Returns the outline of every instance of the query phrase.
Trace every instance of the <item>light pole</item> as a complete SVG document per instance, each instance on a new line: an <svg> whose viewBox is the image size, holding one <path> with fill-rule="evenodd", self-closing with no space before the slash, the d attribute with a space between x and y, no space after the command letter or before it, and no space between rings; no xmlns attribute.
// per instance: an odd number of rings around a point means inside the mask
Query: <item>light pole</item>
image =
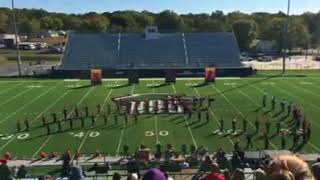
<svg viewBox="0 0 320 180"><path fill-rule="evenodd" d="M286 65L286 55L287 55L286 51L288 47L288 38L289 28L290 14L290 10L291 0L288 0L287 13L287 19L285 27L285 31L283 37L283 53L282 51L283 57L283 64L282 71L283 75L285 73Z"/></svg>
<svg viewBox="0 0 320 180"><path fill-rule="evenodd" d="M14 0L11 0L12 6L13 16L13 20L15 35L16 49L17 63L19 76L23 75L22 74L21 71L21 64L20 53L19 48L18 35L17 28L16 17L14 4Z"/></svg>

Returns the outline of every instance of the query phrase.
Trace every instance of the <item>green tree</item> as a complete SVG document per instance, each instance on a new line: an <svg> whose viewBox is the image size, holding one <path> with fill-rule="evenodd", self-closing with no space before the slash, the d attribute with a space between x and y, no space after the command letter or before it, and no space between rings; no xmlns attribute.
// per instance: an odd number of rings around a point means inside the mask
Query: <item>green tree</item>
<svg viewBox="0 0 320 180"><path fill-rule="evenodd" d="M167 10L162 12L156 17L155 22L155 24L160 28L158 29L171 30L175 30L177 31L182 30L184 24L182 18L178 15L172 11Z"/></svg>
<svg viewBox="0 0 320 180"><path fill-rule="evenodd" d="M8 32L7 31L8 19L8 15L7 15L4 13L0 13L0 33Z"/></svg>
<svg viewBox="0 0 320 180"><path fill-rule="evenodd" d="M257 31L256 33L257 28L256 24L254 21L248 20L239 20L234 23L232 27L238 42L239 46L241 50L247 50L249 49L251 44L253 41L257 36Z"/></svg>
<svg viewBox="0 0 320 180"><path fill-rule="evenodd" d="M310 44L311 40L311 36L307 28L302 22L296 20L292 20L290 24L289 29L288 43L288 47L291 49L300 47L305 48Z"/></svg>
<svg viewBox="0 0 320 180"><path fill-rule="evenodd" d="M95 15L87 18L84 22L83 26L86 31L99 32L105 32L109 26L110 24L110 23L109 19L101 15Z"/></svg>
<svg viewBox="0 0 320 180"><path fill-rule="evenodd" d="M51 29L53 23L53 19L49 16L45 16L40 19L40 23L41 29Z"/></svg>
<svg viewBox="0 0 320 180"><path fill-rule="evenodd" d="M128 31L133 30L133 31L138 28L132 12L115 12L110 18L111 21L113 26L118 27L122 27L120 28Z"/></svg>
<svg viewBox="0 0 320 180"><path fill-rule="evenodd" d="M83 22L81 18L80 17L72 16L68 16L70 17L66 17L63 21L64 26L63 28L67 30L81 30L81 29Z"/></svg>
<svg viewBox="0 0 320 180"><path fill-rule="evenodd" d="M61 30L63 26L63 21L59 18L53 18L52 20L51 29L56 30Z"/></svg>
<svg viewBox="0 0 320 180"><path fill-rule="evenodd" d="M20 33L24 33L28 34L28 36L32 35L32 34L40 31L40 22L38 20L34 19L30 20L27 19L23 20L23 21L19 23L19 31Z"/></svg>

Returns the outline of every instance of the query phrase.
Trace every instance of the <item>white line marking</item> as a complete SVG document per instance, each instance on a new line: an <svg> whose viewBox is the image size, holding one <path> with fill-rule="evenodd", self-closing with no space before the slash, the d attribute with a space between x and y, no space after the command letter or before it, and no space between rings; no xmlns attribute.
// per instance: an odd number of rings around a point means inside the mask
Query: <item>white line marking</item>
<svg viewBox="0 0 320 180"><path fill-rule="evenodd" d="M243 113L224 95L219 89L212 85L209 86L214 89L227 100L228 103L242 116L243 119L245 117ZM277 148L277 146L276 146L272 143L270 141L270 145L274 147L276 150ZM248 122L253 128L254 126L249 120Z"/></svg>
<svg viewBox="0 0 320 180"><path fill-rule="evenodd" d="M210 113L214 116L214 118L218 124L220 128L220 125L218 119L218 118L213 111L209 108ZM193 87L193 89L196 93L198 97L202 97L201 96L199 92L196 88ZM228 139L233 146L234 144L234 143L230 137L228 135Z"/></svg>
<svg viewBox="0 0 320 180"><path fill-rule="evenodd" d="M7 121L8 119L16 114L22 110L29 105L33 103L46 94L52 90L58 87L62 82L62 81L58 83L57 84L57 85L53 86L55 87L52 87L35 98L31 101L27 103L22 106L16 111L12 113L12 114L8 116L4 119L0 121L0 124L2 124L2 123Z"/></svg>
<svg viewBox="0 0 320 180"><path fill-rule="evenodd" d="M49 135L45 141L35 153L33 154L32 158L34 158L42 149L44 147L47 145L52 137L52 135ZM80 100L77 104L77 106L83 102L84 100L90 93L93 89L93 87L91 87L87 92ZM70 111L68 115L68 117L73 113L71 112L75 109L73 108L74 109Z"/></svg>
<svg viewBox="0 0 320 180"><path fill-rule="evenodd" d="M34 89L32 88L28 88L30 89L27 89L18 94L7 100L0 104L0 106L4 105L4 104L8 103L18 97Z"/></svg>
<svg viewBox="0 0 320 180"><path fill-rule="evenodd" d="M185 123L189 132L190 135L193 143L196 148L198 148L198 146L193 134L188 122L186 118L185 119ZM176 87L175 86L174 84L173 87ZM175 88L172 90L177 89Z"/></svg>
<svg viewBox="0 0 320 180"><path fill-rule="evenodd" d="M175 94L177 93L176 89L174 84L172 84L172 88Z"/></svg>
<svg viewBox="0 0 320 180"><path fill-rule="evenodd" d="M63 97L69 92L69 90L67 91L59 98L53 103L49 106L37 116L34 120L30 122L30 125L34 122L39 118L53 106ZM4 149L7 145L11 143L18 135L19 135L21 134L17 134L6 143L0 147L0 150Z"/></svg>
<svg viewBox="0 0 320 180"><path fill-rule="evenodd" d="M154 118L155 130L156 144L160 143L158 135L158 131L157 120L157 115L154 115ZM155 88L152 88L152 92L155 93ZM154 80L152 80L152 84L154 84Z"/></svg>
<svg viewBox="0 0 320 180"><path fill-rule="evenodd" d="M120 151L121 146L124 132L126 125L127 124L124 124L121 130L121 132L117 148L116 152L116 156L118 156ZM131 93L131 95L133 95L135 87L134 83L132 86Z"/></svg>
<svg viewBox="0 0 320 180"><path fill-rule="evenodd" d="M320 152L320 149L312 143L308 141L308 144L312 146L313 148L319 152ZM252 84L250 85L259 91L262 92L263 92L260 88ZM282 91L286 94L290 96L290 95L291 94L285 93L287 92L283 90L277 86L273 86L275 87ZM319 124L312 121L311 123L317 125ZM294 97L296 96L291 95L292 96ZM244 82L247 83L247 81Z"/></svg>
<svg viewBox="0 0 320 180"><path fill-rule="evenodd" d="M15 85L4 90L0 92L0 94L2 94L8 91L10 91L10 90L15 88L20 85L24 83L24 82L25 81L21 82Z"/></svg>
<svg viewBox="0 0 320 180"><path fill-rule="evenodd" d="M83 146L85 141L86 141L87 137L88 136L90 131L88 130L80 145L77 149L79 152L81 150ZM103 109L106 104L106 103L109 99L110 96L113 90L114 89L111 89L108 94L104 101L102 106L101 109ZM97 116L96 117L97 119Z"/></svg>

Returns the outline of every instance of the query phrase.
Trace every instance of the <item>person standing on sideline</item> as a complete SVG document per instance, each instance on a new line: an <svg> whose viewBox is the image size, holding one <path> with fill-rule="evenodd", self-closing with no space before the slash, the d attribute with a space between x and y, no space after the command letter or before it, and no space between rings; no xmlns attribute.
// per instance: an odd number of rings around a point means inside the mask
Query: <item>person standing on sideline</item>
<svg viewBox="0 0 320 180"><path fill-rule="evenodd" d="M224 119L222 115L219 122L220 126L220 132L224 132Z"/></svg>
<svg viewBox="0 0 320 180"><path fill-rule="evenodd" d="M64 118L66 121L67 117L67 110L65 106L64 105L63 112Z"/></svg>
<svg viewBox="0 0 320 180"><path fill-rule="evenodd" d="M92 111L91 120L91 126L94 126L95 124L96 116Z"/></svg>
<svg viewBox="0 0 320 180"><path fill-rule="evenodd" d="M105 112L103 112L103 113L102 117L103 115L104 125L105 125L109 124L108 123L107 113Z"/></svg>
<svg viewBox="0 0 320 180"><path fill-rule="evenodd" d="M62 120L60 119L59 118L57 124L58 122L58 131L61 131L62 129Z"/></svg>
<svg viewBox="0 0 320 180"><path fill-rule="evenodd" d="M237 120L236 118L233 118L232 123L232 132L235 133L236 132L236 128Z"/></svg>
<svg viewBox="0 0 320 180"><path fill-rule="evenodd" d="M256 117L255 123L256 133L258 133L260 128L260 123L258 117Z"/></svg>
<svg viewBox="0 0 320 180"><path fill-rule="evenodd" d="M21 124L19 120L17 120L17 133L21 132Z"/></svg>
<svg viewBox="0 0 320 180"><path fill-rule="evenodd" d="M285 112L285 110L286 100L284 99L280 102L281 112Z"/></svg>
<svg viewBox="0 0 320 180"><path fill-rule="evenodd" d="M70 129L73 129L73 119L71 118L69 118L69 121Z"/></svg>
<svg viewBox="0 0 320 180"><path fill-rule="evenodd" d="M74 109L75 117L78 118L79 116L79 110L76 104Z"/></svg>
<svg viewBox="0 0 320 180"><path fill-rule="evenodd" d="M262 107L265 108L266 106L267 97L267 93L265 92L263 92L262 101Z"/></svg>
<svg viewBox="0 0 320 180"><path fill-rule="evenodd" d="M247 117L246 115L243 120L243 132L246 132L247 130L247 126L248 122Z"/></svg>
<svg viewBox="0 0 320 180"><path fill-rule="evenodd" d="M42 126L45 127L47 123L47 122L46 118L43 114L41 118L42 122Z"/></svg>
<svg viewBox="0 0 320 180"><path fill-rule="evenodd" d="M201 120L201 111L198 111L198 122L202 121Z"/></svg>
<svg viewBox="0 0 320 180"><path fill-rule="evenodd" d="M247 149L252 148L253 148L253 145L252 140L253 136L251 134L247 134L246 137L247 143L246 147Z"/></svg>
<svg viewBox="0 0 320 180"><path fill-rule="evenodd" d="M96 107L97 109L97 114L100 114L101 112L101 105L99 104L98 103Z"/></svg>
<svg viewBox="0 0 320 180"><path fill-rule="evenodd" d="M208 110L206 112L206 124L208 124L210 120L210 116Z"/></svg>
<svg viewBox="0 0 320 180"><path fill-rule="evenodd" d="M87 105L85 107L85 116L88 117L89 117L89 109Z"/></svg>
<svg viewBox="0 0 320 180"><path fill-rule="evenodd" d="M25 131L29 131L29 121L27 117L26 117L24 121L24 123L26 127Z"/></svg>
<svg viewBox="0 0 320 180"><path fill-rule="evenodd" d="M271 124L269 120L266 120L265 124L266 132L267 136L270 132L270 128Z"/></svg>
<svg viewBox="0 0 320 180"><path fill-rule="evenodd" d="M274 95L271 100L272 110L276 109L275 108L276 101L276 97Z"/></svg>
<svg viewBox="0 0 320 180"><path fill-rule="evenodd" d="M51 133L50 126L49 124L46 124L47 134L48 135Z"/></svg>
<svg viewBox="0 0 320 180"><path fill-rule="evenodd" d="M52 113L53 122L56 123L57 121L57 114L56 113Z"/></svg>

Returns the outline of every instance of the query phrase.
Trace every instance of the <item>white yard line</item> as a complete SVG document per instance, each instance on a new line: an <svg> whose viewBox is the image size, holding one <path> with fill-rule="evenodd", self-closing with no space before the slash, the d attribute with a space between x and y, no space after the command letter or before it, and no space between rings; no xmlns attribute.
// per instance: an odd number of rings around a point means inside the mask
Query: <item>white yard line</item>
<svg viewBox="0 0 320 180"><path fill-rule="evenodd" d="M79 152L81 150L83 146L85 141L86 141L87 137L89 134L90 130L88 130L86 134L81 143L77 149ZM108 94L104 101L102 106L101 107L102 110L106 104L106 103L109 99L111 94L112 94L113 89L111 89ZM96 117L97 119L97 116Z"/></svg>
<svg viewBox="0 0 320 180"><path fill-rule="evenodd" d="M214 116L214 118L219 126L220 126L218 119L218 118L213 111L209 108L210 113ZM196 93L198 97L202 97L201 96L199 92L196 88L193 87L193 89ZM234 143L230 137L228 135L228 139L233 146L234 144Z"/></svg>
<svg viewBox="0 0 320 180"><path fill-rule="evenodd" d="M52 135L49 135L46 140L45 140L37 151L33 154L32 158L34 158L43 148L44 147L48 144L52 137ZM83 102L93 89L93 87L91 87L87 92L80 100L77 104L77 106ZM73 108L68 115L68 117L73 113L71 112L75 109Z"/></svg>
<svg viewBox="0 0 320 180"><path fill-rule="evenodd" d="M0 92L0 95L8 91L10 91L10 90L15 88L20 85L24 83L24 81L21 82L15 85L4 90Z"/></svg>
<svg viewBox="0 0 320 180"><path fill-rule="evenodd" d="M125 129L126 125L124 124L121 130L120 138L119 139L117 148L116 152L116 156L120 155L119 154L122 142ZM131 93L132 96L133 94L135 89L135 85L133 83L132 88L130 93Z"/></svg>
<svg viewBox="0 0 320 180"><path fill-rule="evenodd" d="M174 84L172 82L172 85L171 85L174 92L176 95L177 92Z"/></svg>
<svg viewBox="0 0 320 180"><path fill-rule="evenodd" d="M190 135L193 143L196 148L198 148L198 147L197 143L195 139L192 131L186 118L185 119L185 123L189 132ZM176 91L176 89L174 84L172 85L173 91L177 92Z"/></svg>
<svg viewBox="0 0 320 180"><path fill-rule="evenodd" d="M243 119L245 117L243 113L224 95L219 89L212 85L209 86L214 89L227 100L228 103L242 116ZM270 141L270 145L274 147L276 149L278 149L277 146L276 146L272 143ZM253 128L254 126L249 120L248 122Z"/></svg>
<svg viewBox="0 0 320 180"><path fill-rule="evenodd" d="M59 98L53 103L49 106L37 116L34 120L30 122L30 125L34 122L39 118L53 106L69 92L69 90L67 91ZM1 150L3 149L13 141L19 134L16 134L15 136L11 138L8 142L1 146L0 149Z"/></svg>
<svg viewBox="0 0 320 180"><path fill-rule="evenodd" d="M4 104L8 103L18 97L34 89L32 88L28 88L30 89L27 89L23 91L18 94L17 94L11 98L7 100L0 104L0 106L4 105Z"/></svg>
<svg viewBox="0 0 320 180"><path fill-rule="evenodd" d="M154 118L155 130L156 144L160 143L158 133L157 117L157 115L154 115ZM155 88L152 88L152 92L155 93ZM154 79L152 79L152 83L154 86L155 82L154 84Z"/></svg>
<svg viewBox="0 0 320 180"><path fill-rule="evenodd" d="M288 91L285 91L279 87L277 86L272 86L276 88L277 88L285 94L286 94L295 98L299 99L298 97L292 94L287 92ZM308 144L313 147L313 148L319 152L320 152L320 150L317 146L313 144L309 141L308 140ZM263 92L263 90L256 86L252 84L250 85L259 91L262 92ZM319 124L313 121L311 121L311 123L316 125L316 126L320 127ZM246 80L245 82L247 82Z"/></svg>
<svg viewBox="0 0 320 180"><path fill-rule="evenodd" d="M0 125L1 124L7 121L8 119L16 114L22 110L26 107L33 103L46 94L52 90L57 88L62 82L62 81L58 83L57 84L57 85L53 86L55 87L52 87L38 96L32 99L32 101L30 101L22 106L16 111L11 114L4 119L0 121Z"/></svg>

